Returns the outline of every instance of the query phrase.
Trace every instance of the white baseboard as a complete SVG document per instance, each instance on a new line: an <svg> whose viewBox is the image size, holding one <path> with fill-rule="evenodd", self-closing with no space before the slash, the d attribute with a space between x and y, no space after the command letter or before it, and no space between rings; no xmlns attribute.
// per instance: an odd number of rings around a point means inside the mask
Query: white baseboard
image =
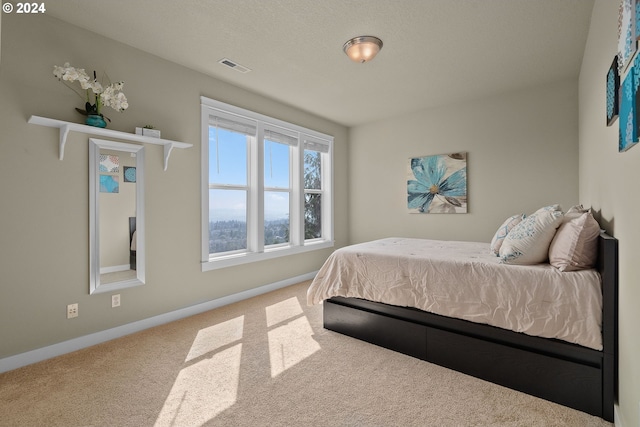
<svg viewBox="0 0 640 427"><path fill-rule="evenodd" d="M75 351L153 327L174 321L240 301L314 278L317 272L309 273L238 293L192 306L159 315L117 327L76 338L16 355L0 359L0 373L5 372Z"/></svg>
<svg viewBox="0 0 640 427"><path fill-rule="evenodd" d="M619 405L615 404L614 407L614 427L624 427L621 418L619 414Z"/></svg>

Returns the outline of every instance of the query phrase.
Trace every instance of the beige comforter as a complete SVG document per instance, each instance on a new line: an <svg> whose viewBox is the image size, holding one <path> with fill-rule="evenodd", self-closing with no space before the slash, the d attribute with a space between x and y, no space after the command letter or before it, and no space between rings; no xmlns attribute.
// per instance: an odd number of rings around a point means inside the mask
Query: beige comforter
<svg viewBox="0 0 640 427"><path fill-rule="evenodd" d="M315 304L334 296L353 297L400 306L409 306L442 315L491 325L536 336L560 339L598 350L602 349L601 323L602 313L601 283L599 273L593 269L574 272L561 272L549 264L530 266L506 265L489 253L489 243L443 241L403 238L388 238L341 248L332 254L319 271L308 290L308 304Z"/></svg>

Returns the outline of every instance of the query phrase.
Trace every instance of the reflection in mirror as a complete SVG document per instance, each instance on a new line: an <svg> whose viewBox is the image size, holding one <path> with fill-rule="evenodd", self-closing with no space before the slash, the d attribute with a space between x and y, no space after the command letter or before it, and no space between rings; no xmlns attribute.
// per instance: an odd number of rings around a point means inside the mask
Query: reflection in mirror
<svg viewBox="0 0 640 427"><path fill-rule="evenodd" d="M89 142L90 238L90 294L102 293L144 284L145 279L144 179L144 146L103 140L91 138Z"/></svg>

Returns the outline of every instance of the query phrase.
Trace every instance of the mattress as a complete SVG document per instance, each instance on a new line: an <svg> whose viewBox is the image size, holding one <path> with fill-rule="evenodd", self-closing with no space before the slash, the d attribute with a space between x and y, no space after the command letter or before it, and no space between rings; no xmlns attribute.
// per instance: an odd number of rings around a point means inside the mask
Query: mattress
<svg viewBox="0 0 640 427"><path fill-rule="evenodd" d="M500 259L489 252L489 243L432 240L405 238L388 238L337 249L325 262L310 285L307 295L309 304L316 304L335 296L358 298L399 306L416 308L437 314L490 325L535 336L558 339L598 350L602 350L602 296L600 275L595 269L567 272L562 272L549 264L527 265L512 265L501 263Z"/></svg>

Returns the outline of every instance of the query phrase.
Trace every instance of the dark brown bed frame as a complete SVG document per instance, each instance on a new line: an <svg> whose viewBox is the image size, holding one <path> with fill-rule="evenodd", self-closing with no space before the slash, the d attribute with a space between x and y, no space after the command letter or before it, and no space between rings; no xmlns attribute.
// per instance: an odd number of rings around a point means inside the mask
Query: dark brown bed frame
<svg viewBox="0 0 640 427"><path fill-rule="evenodd" d="M129 217L129 236L130 268L132 270L137 270L137 251L131 250L131 246L133 241L133 235L136 230L136 217Z"/></svg>
<svg viewBox="0 0 640 427"><path fill-rule="evenodd" d="M599 237L598 269L602 277L603 299L603 318L602 322L603 350L599 351L562 341L531 336L482 324L442 316L407 307L401 307L352 298L334 297L323 302L325 328L504 386L567 406L613 422L614 416L614 403L617 398L618 240L603 233Z"/></svg>

